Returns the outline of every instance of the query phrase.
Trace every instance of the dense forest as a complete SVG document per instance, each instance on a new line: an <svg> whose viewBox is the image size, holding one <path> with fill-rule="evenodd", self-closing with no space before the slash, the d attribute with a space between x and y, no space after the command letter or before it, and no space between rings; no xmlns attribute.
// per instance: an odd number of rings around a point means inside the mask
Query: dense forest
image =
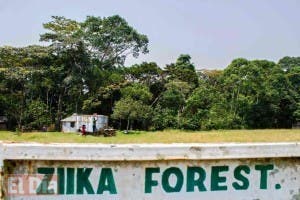
<svg viewBox="0 0 300 200"><path fill-rule="evenodd" d="M249 60L242 58L235 59L224 70L196 70L202 66L195 66L190 56L185 54L179 55L176 61L165 66L159 66L154 62L146 62L129 66L124 66L126 57L131 56L137 57L141 54L148 54L148 37L140 33L131 26L121 17L117 15L103 18L91 16L80 22L62 17L53 17L51 21L43 25L46 31L40 35L40 41L47 42L45 46L34 45L20 48L7 46L0 47L0 116L7 116L9 129L19 129L24 126L36 129L47 126L60 131L60 120L74 113L90 114L96 113L110 116L110 125L118 129L129 129L152 130L171 128L195 130L257 128L290 128L300 117L300 57L284 57L277 63L266 60Z"/></svg>

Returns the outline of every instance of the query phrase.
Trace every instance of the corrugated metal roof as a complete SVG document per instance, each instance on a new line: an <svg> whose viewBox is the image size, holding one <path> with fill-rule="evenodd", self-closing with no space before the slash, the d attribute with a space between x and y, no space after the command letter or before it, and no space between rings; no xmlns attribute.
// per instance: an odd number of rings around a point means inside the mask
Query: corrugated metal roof
<svg viewBox="0 0 300 200"><path fill-rule="evenodd" d="M81 117L85 117L89 118L90 117L94 117L94 115L79 115L75 114L73 115L61 120L63 122L75 122L77 121L77 117L81 118L82 119ZM98 117L107 117L109 116L101 115L95 115ZM80 120L79 118L78 120Z"/></svg>
<svg viewBox="0 0 300 200"><path fill-rule="evenodd" d="M70 116L60 121L72 122L75 122L76 120L76 115L71 115L73 116Z"/></svg>

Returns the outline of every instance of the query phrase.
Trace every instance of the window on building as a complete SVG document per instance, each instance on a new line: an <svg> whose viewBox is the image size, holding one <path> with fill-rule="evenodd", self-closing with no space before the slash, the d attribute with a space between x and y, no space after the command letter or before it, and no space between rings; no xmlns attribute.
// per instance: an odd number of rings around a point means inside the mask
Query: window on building
<svg viewBox="0 0 300 200"><path fill-rule="evenodd" d="M75 122L71 122L70 124L71 128L74 128L75 126Z"/></svg>

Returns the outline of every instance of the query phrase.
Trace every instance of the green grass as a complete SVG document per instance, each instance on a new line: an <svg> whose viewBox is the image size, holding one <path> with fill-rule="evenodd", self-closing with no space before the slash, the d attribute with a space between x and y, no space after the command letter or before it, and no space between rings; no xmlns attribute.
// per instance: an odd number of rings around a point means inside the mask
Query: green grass
<svg viewBox="0 0 300 200"><path fill-rule="evenodd" d="M241 143L248 142L292 142L296 141L300 142L300 129L269 129L267 130L231 130L209 131L197 131L193 132L177 130L169 130L153 132L136 132L129 134L125 134L121 132L117 132L117 137L105 137L101 136L99 137L89 136L83 137L75 133L47 132L35 132L18 134L14 132L4 131L0 131L0 140L7 142L29 142L52 143L107 143L111 144L113 143L117 144L136 143L210 143L233 142Z"/></svg>

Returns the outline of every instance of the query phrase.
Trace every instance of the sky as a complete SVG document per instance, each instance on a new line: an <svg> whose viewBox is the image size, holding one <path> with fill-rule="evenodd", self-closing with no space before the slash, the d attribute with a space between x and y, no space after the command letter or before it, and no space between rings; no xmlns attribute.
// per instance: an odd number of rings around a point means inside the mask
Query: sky
<svg viewBox="0 0 300 200"><path fill-rule="evenodd" d="M51 16L56 15L82 21L89 15L104 17L117 14L121 16L140 33L147 35L149 39L149 53L136 59L130 57L125 61L127 66L145 61L155 61L162 67L175 61L180 54L190 54L197 69L224 69L234 58L261 59L268 59L276 62L284 56L300 56L300 28L299 24L300 18L300 0L104 0L0 0L0 46L9 45L19 47L34 44L40 44L39 35L45 32L42 25L51 20Z"/></svg>

